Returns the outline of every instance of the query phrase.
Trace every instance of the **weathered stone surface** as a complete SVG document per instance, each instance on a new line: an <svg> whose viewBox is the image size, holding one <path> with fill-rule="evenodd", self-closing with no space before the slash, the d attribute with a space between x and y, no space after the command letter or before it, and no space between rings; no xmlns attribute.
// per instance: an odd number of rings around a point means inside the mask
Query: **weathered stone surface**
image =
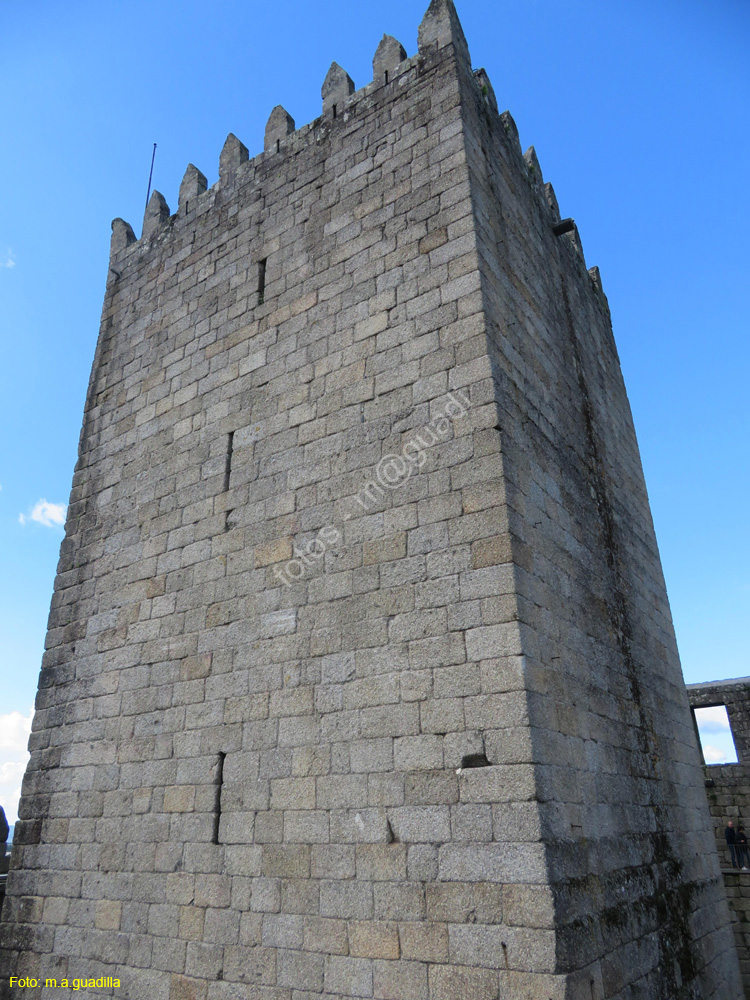
<svg viewBox="0 0 750 1000"><path fill-rule="evenodd" d="M552 185L549 181L544 184L544 189L547 202L550 208L554 222L560 222L560 214L557 199ZM598 268L595 269L598 273Z"/></svg>
<svg viewBox="0 0 750 1000"><path fill-rule="evenodd" d="M362 996L380 1000L625 1000L637 994L667 1000L739 997L738 973L707 808L633 428L603 295L522 157L512 119L496 114L486 76L474 73L451 0L433 0L421 26L417 57L387 39L374 62L384 76L354 96L351 79L334 64L323 88L325 118L292 132L284 109L273 111L264 154L253 159L233 134L221 153L218 186L188 168L175 218L155 194L139 242L119 223L56 584L2 932L4 975L116 974L134 1000L304 1000Z"/></svg>
<svg viewBox="0 0 750 1000"><path fill-rule="evenodd" d="M294 132L295 126L294 120L289 114L281 105L277 105L272 111L266 125L264 137L264 151L276 151L278 143L287 136Z"/></svg>
<svg viewBox="0 0 750 1000"><path fill-rule="evenodd" d="M111 226L112 232L110 248L110 256L114 255L136 241L136 237L131 225L120 218L116 218L112 222Z"/></svg>
<svg viewBox="0 0 750 1000"><path fill-rule="evenodd" d="M404 47L392 36L384 34L377 48L373 58L373 80L386 82L386 74L392 73L407 57Z"/></svg>
<svg viewBox="0 0 750 1000"><path fill-rule="evenodd" d="M488 75L485 69L482 68L475 71L474 75L481 94L485 102L492 110L496 115L498 112L498 107L494 89L491 83Z"/></svg>
<svg viewBox="0 0 750 1000"><path fill-rule="evenodd" d="M247 147L231 132L226 139L220 155L219 166L219 178L224 183L230 183L234 181L237 171L243 163L248 162L249 154Z"/></svg>
<svg viewBox="0 0 750 1000"><path fill-rule="evenodd" d="M447 45L452 45L456 56L469 63L469 55L468 46L454 5L453 0L432 0L419 27L418 36L418 42L420 53L432 45L441 48Z"/></svg>
<svg viewBox="0 0 750 1000"><path fill-rule="evenodd" d="M321 94L323 101L323 114L331 113L335 116L341 110L345 101L355 91L355 85L351 78L341 66L334 61L329 68L321 89Z"/></svg>
<svg viewBox="0 0 750 1000"><path fill-rule="evenodd" d="M207 179L203 173L191 163L188 166L181 182L179 192L179 210L184 213L188 212L193 205L195 200L207 190Z"/></svg>
<svg viewBox="0 0 750 1000"><path fill-rule="evenodd" d="M169 219L170 213L168 205L162 194L155 190L152 193L145 211L143 225L142 238L147 239L156 234L165 222Z"/></svg>
<svg viewBox="0 0 750 1000"><path fill-rule="evenodd" d="M543 188L544 184L541 167L534 147L530 146L528 150L524 153L524 160L527 166L529 172L529 176L533 184L538 187Z"/></svg>

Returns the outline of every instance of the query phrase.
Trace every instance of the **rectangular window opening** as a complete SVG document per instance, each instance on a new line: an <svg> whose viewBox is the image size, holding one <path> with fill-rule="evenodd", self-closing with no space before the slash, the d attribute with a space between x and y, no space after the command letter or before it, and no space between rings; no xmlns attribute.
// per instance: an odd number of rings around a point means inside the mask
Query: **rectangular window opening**
<svg viewBox="0 0 750 1000"><path fill-rule="evenodd" d="M258 262L258 305L263 305L265 298L266 267L267 261L267 257Z"/></svg>
<svg viewBox="0 0 750 1000"><path fill-rule="evenodd" d="M693 708L693 712L703 757L704 763L708 765L717 765L739 763L726 706L722 704L711 706Z"/></svg>
<svg viewBox="0 0 750 1000"><path fill-rule="evenodd" d="M384 74L385 78L385 84L388 84L389 80L389 71L387 70L386 69Z"/></svg>
<svg viewBox="0 0 750 1000"><path fill-rule="evenodd" d="M216 787L215 797L214 824L212 843L219 844L219 837L221 814L221 800L223 781L224 764L226 756L226 752L219 752L216 769L215 787Z"/></svg>
<svg viewBox="0 0 750 1000"><path fill-rule="evenodd" d="M332 108L332 115L335 120L337 117L337 105L333 103Z"/></svg>

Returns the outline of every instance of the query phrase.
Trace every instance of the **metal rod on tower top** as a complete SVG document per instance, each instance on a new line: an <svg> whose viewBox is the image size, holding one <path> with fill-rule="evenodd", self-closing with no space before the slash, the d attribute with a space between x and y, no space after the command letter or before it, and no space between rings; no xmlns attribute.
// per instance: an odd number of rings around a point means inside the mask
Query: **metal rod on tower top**
<svg viewBox="0 0 750 1000"><path fill-rule="evenodd" d="M147 194L146 201L146 209L148 206L150 196L152 179L155 156L157 145L158 144L154 143L153 148L150 173L149 177Z"/></svg>

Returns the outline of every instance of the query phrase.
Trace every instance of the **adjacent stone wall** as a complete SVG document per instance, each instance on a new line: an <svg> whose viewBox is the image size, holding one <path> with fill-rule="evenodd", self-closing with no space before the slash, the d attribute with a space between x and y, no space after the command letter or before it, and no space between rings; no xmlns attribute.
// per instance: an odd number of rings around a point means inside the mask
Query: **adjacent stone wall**
<svg viewBox="0 0 750 1000"><path fill-rule="evenodd" d="M690 704L693 709L721 705L726 707L738 759L738 764L716 765L704 765L704 772L715 843L722 867L725 886L730 908L732 912L735 940L745 987L745 995L750 998L750 872L733 871L724 833L727 821L732 818L736 829L742 823L750 832L750 677L723 681L687 685Z"/></svg>
<svg viewBox="0 0 750 1000"><path fill-rule="evenodd" d="M732 913L735 942L743 981L745 998L750 998L750 877L745 873L737 871L725 870L723 874L725 889L730 909Z"/></svg>
<svg viewBox="0 0 750 1000"><path fill-rule="evenodd" d="M586 271L573 223L561 223L532 150L522 158L511 116L499 116L487 74L474 72L452 2L433 0L419 30L419 54L409 60L393 38L377 47L373 83L359 91L336 63L323 82L323 117L297 131L283 108L273 110L259 157L230 135L213 188L194 165L185 173L176 215L155 192L139 240L121 219L114 222L107 291L53 603L2 930L4 966L19 977L120 977L129 1000L348 1000L605 1000L735 997L740 984L716 858L694 850L707 836L708 819L696 744L679 669L635 440L598 275Z"/></svg>

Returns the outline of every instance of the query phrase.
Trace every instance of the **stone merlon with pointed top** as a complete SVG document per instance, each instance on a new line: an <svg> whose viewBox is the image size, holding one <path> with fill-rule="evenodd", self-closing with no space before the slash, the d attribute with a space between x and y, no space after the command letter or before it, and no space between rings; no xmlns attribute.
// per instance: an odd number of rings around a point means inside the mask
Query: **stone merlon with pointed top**
<svg viewBox="0 0 750 1000"><path fill-rule="evenodd" d="M530 146L523 155L523 157L528 169L530 178L535 186L543 188L544 184L542 172L541 168L534 146Z"/></svg>
<svg viewBox="0 0 750 1000"><path fill-rule="evenodd" d="M355 90L354 82L348 74L335 60L330 66L321 89L321 93L323 104L323 113L327 114L335 109L341 109L347 99Z"/></svg>
<svg viewBox="0 0 750 1000"><path fill-rule="evenodd" d="M560 216L559 207L553 185L549 182L544 183L544 192L546 199L551 211L554 222L559 222Z"/></svg>
<svg viewBox="0 0 750 1000"><path fill-rule="evenodd" d="M170 217L170 212L169 207L163 195L159 191L154 190L150 198L144 214L143 225L142 238L147 239L155 234Z"/></svg>
<svg viewBox="0 0 750 1000"><path fill-rule="evenodd" d="M520 156L521 155L520 138L517 125L510 111L506 110L500 114L500 121L505 132L510 138L514 148Z"/></svg>
<svg viewBox="0 0 750 1000"><path fill-rule="evenodd" d="M494 89L485 68L479 68L474 74L476 80L486 104L490 107L496 115L498 112L498 107Z"/></svg>
<svg viewBox="0 0 750 1000"><path fill-rule="evenodd" d="M377 48L373 58L373 79L378 80L383 80L386 73L392 72L397 66L407 58L405 49L397 39L390 35L384 34Z"/></svg>
<svg viewBox="0 0 750 1000"><path fill-rule="evenodd" d="M136 236L130 224L118 217L113 220L111 224L111 228L112 232L110 244L110 255L114 255L132 243L136 241Z"/></svg>
<svg viewBox="0 0 750 1000"><path fill-rule="evenodd" d="M232 179L242 164L247 162L249 158L249 153L247 147L231 132L226 139L220 155L219 166L219 176L221 181L225 182Z"/></svg>
<svg viewBox="0 0 750 1000"><path fill-rule="evenodd" d="M295 131L295 123L292 117L281 105L277 105L272 111L266 124L264 138L264 150L268 152L276 149L277 143Z"/></svg>
<svg viewBox="0 0 750 1000"><path fill-rule="evenodd" d="M191 163L187 167L180 186L178 201L178 209L184 213L189 211L196 199L207 190L207 179L203 173L195 166Z"/></svg>
<svg viewBox="0 0 750 1000"><path fill-rule="evenodd" d="M420 52L424 52L428 47L434 46L441 48L447 45L453 45L456 56L470 66L469 49L456 10L453 0L432 0L419 27L418 36L418 43Z"/></svg>

